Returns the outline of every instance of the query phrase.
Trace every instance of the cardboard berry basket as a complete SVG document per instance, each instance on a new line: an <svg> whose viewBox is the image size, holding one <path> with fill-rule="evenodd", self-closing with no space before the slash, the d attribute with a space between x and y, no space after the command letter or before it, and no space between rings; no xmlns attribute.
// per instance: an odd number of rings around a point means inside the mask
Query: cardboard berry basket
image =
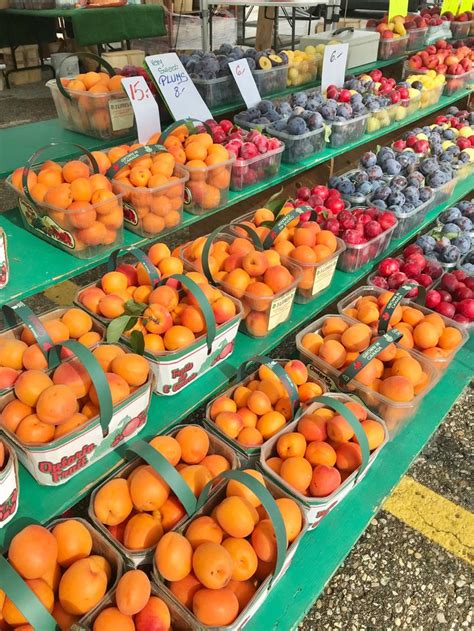
<svg viewBox="0 0 474 631"><path fill-rule="evenodd" d="M6 183L19 195L18 204L24 228L38 237L78 258L87 259L95 257L114 249L123 242L123 210L121 194L91 204L95 213L90 216L91 210L62 208L48 203L35 201L31 195L28 185L28 174L31 168L34 172L40 170L34 164L38 157L49 148L63 144L72 146L85 154L84 160L96 175L100 172L99 167L93 155L85 148L74 143L51 143L32 154L23 170L23 190L19 190L12 184L12 175L7 178Z"/></svg>
<svg viewBox="0 0 474 631"><path fill-rule="evenodd" d="M0 557L0 587L29 622L32 628L39 631L57 631L59 627L55 619L48 611L22 578L2 554ZM74 516L73 520L78 522L87 529L92 539L92 547L90 555L101 555L109 563L111 571L111 577L107 586L107 590L101 601L79 619L70 629L85 630L89 627L85 626L90 612L107 600L115 589L118 581L124 570L124 563L122 558L115 548L104 538L102 534L96 531L91 524L84 519ZM68 521L68 519L55 519L46 526L50 531L56 526Z"/></svg>
<svg viewBox="0 0 474 631"><path fill-rule="evenodd" d="M296 386L284 368L285 364L291 360L283 359L272 359L266 356L255 356L242 364L237 374L235 383L229 388L219 394L220 395L207 403L204 425L228 444L239 457L246 466L253 466L258 459L261 449L270 439L257 446L245 446L238 442L238 438L232 438L221 429L212 418L211 411L214 403L222 397L231 398L238 387L245 386L258 377L259 373L258 369L245 376L248 367L253 364L268 367L279 379L288 394L289 408L292 420L294 418L301 404ZM326 384L308 370L309 376L308 381L318 385L322 393L326 392Z"/></svg>
<svg viewBox="0 0 474 631"><path fill-rule="evenodd" d="M358 419L344 404L354 400L348 395L343 393L329 393L326 395L313 399L305 409L300 411L299 417L304 413L310 415L317 412L318 408L325 407L330 408L343 417L351 426L357 438L357 441L361 448L362 462L359 468L349 474L333 492L323 497L314 497L302 493L290 485L267 464L268 459L277 455L277 442L284 435L297 431L299 419L295 419L267 442L262 448L260 456L259 467L265 475L271 478L301 504L306 514L310 530L316 527L321 520L358 484L362 481L366 473L388 440L388 431L382 419L369 412L368 418L377 422L383 427L384 439L382 444L370 453L369 446L366 435Z"/></svg>
<svg viewBox="0 0 474 631"><path fill-rule="evenodd" d="M302 277L298 284L294 303L301 304L307 304L323 291L331 284L339 258L346 248L346 244L339 237L335 237L337 245L336 250L326 258L316 263L306 263L298 260L298 265L303 271ZM302 206L284 215L276 214L275 222L270 226L271 232L262 242L262 246L265 250L272 248L277 237L286 228L292 229L298 226L298 217L303 215L305 220L316 221L316 215L310 206ZM251 211L231 221L229 225L232 232L241 237L248 237L247 228L243 229L239 224L245 224L249 227L257 227L253 221L255 212ZM309 219L305 219L308 214Z"/></svg>
<svg viewBox="0 0 474 631"><path fill-rule="evenodd" d="M116 138L130 134L134 126L134 116L130 101L122 88L111 93L107 88L102 92L93 92L72 89L64 85L60 75L63 63L70 57L85 57L93 59L104 68L111 77L117 75L111 65L103 58L92 53L76 52L63 59L56 72L56 78L47 82L46 86L50 89L60 123L66 129L102 139ZM66 84L71 82L65 79Z"/></svg>
<svg viewBox="0 0 474 631"><path fill-rule="evenodd" d="M168 485L174 495L184 508L186 516L179 521L178 525L196 512L197 499L182 478L179 473L160 452L148 443L139 439L133 442L127 451L128 462L116 471L92 492L88 510L89 517L96 529L100 531L106 539L114 545L133 567L137 567L143 564L150 564L152 560L155 546L138 549L131 549L115 538L107 527L98 518L94 509L95 499L101 488L112 480L117 478L128 479L133 471L144 464L150 465L153 469ZM208 455L215 454L224 456L228 461L232 470L237 470L241 466L236 454L228 444L212 433L205 430L209 439L209 448ZM189 425L179 425L163 433L164 435L174 437L184 427L189 427ZM220 482L216 478L213 493L219 488Z"/></svg>
<svg viewBox="0 0 474 631"><path fill-rule="evenodd" d="M63 308L56 308L38 316L22 301L17 302L3 305L2 310L4 320L8 327L0 333L0 344L9 340L20 340L24 331L27 330L32 334L34 339L39 346L39 349L45 357L45 370L47 366L46 354L54 345L43 324L51 321L60 319L69 309ZM92 319L92 324L91 333L95 333L101 337L97 340L97 344L105 338L105 329L102 324ZM13 384L10 386L0 387L0 395L4 394L13 388ZM22 368L17 372L18 377L25 369L23 364ZM21 323L17 324L17 316ZM64 357L68 354L63 350Z"/></svg>
<svg viewBox="0 0 474 631"><path fill-rule="evenodd" d="M204 624L187 608L176 598L160 575L158 570L155 556L153 566L153 578L160 594L166 594L169 599L182 614L188 622L187 629L193 631L238 631L246 627L254 614L264 602L273 586L275 586L288 569L295 553L307 528L307 521L305 513L301 510L302 527L300 532L287 549L285 526L279 509L274 499L287 498L293 499L290 495L270 479L264 476L265 487L251 475L242 471L226 471L221 476L227 480L213 496L207 499L209 484L203 491L198 501L198 509L194 516L175 530L179 533L184 534L194 518L210 515L217 505L226 498L226 489L229 481L235 480L243 484L258 497L267 513L275 531L277 550L276 566L273 572L265 577L259 585L255 593L248 603L238 614L232 623L224 626L209 626Z"/></svg>
<svg viewBox="0 0 474 631"><path fill-rule="evenodd" d="M352 393L358 396L370 410L382 418L386 424L392 439L404 424L416 413L422 399L436 384L439 379L440 375L433 362L417 351L405 349L408 354L419 362L428 379L428 384L409 401L405 402L396 401L381 394L370 387L354 379L359 371L373 358L378 356L392 341L399 348L396 342L403 336L396 328L392 329L360 354L358 359L347 367L343 371L335 368L330 364L304 347L302 340L307 333L314 332L320 334L325 320L330 317L340 317L349 325L358 323L358 321L345 315L337 315L327 314L314 322L298 333L296 337L296 344L302 358L308 360L337 383L341 391Z"/></svg>
<svg viewBox="0 0 474 631"><path fill-rule="evenodd" d="M420 303L405 297L415 287L417 287L416 283L407 283L393 292L393 298L386 304L385 309L381 312L378 327L378 332L382 334L386 332L388 324L393 313L398 304L415 308L425 315L437 313L447 327L451 327L459 331L461 338L460 344L455 348L445 352L444 356L433 356L427 355L435 365L438 370L443 371L447 368L455 355L467 341L469 336L465 329L461 324L434 311L424 306L425 291L419 293ZM356 289L340 300L337 304L337 308L339 313L352 317L348 311L354 309L361 297L372 296L376 298L390 291L378 287L368 286L364 286ZM414 349L422 354L422 349ZM388 318L383 314L389 314Z"/></svg>
<svg viewBox="0 0 474 631"><path fill-rule="evenodd" d="M195 242L184 244L179 251L179 255L188 270L202 271L209 280L229 295L239 299L243 305L242 324L242 330L247 334L254 337L264 337L279 324L287 320L290 316L298 284L302 276L302 270L300 266L295 264L285 257L281 257L281 265L287 269L293 277L291 284L282 290L273 293L271 297L252 296L250 292L236 288L223 280L215 281L209 267L209 256L211 252L211 247L215 239L231 244L237 237L222 232L228 226L223 226L218 228L213 232L205 237L204 247L199 247L199 254L193 260L193 248ZM254 231L250 231L251 239L257 248L262 249L260 240Z"/></svg>
<svg viewBox="0 0 474 631"><path fill-rule="evenodd" d="M0 529L12 520L18 509L20 490L18 474L18 463L16 453L0 431Z"/></svg>
<svg viewBox="0 0 474 631"><path fill-rule="evenodd" d="M113 176L141 157L152 156L158 153L168 153L163 145L145 145L130 152L111 166L106 175L111 179L113 192L123 197L124 217L125 228L143 237L153 237L164 234L182 223L182 216L184 201L185 184L189 178L189 174L181 164L175 164L172 176L167 183L152 187L140 186L136 187Z"/></svg>
<svg viewBox="0 0 474 631"><path fill-rule="evenodd" d="M388 247L391 241L394 232L397 226L399 220L395 219L395 224L377 236L365 243L359 244L350 244L346 243L346 247L338 261L337 268L343 271L350 272L354 272L367 263L382 254Z"/></svg>
<svg viewBox="0 0 474 631"><path fill-rule="evenodd" d="M144 384L136 388L125 400L113 405L110 389L104 372L95 357L83 346L75 341L68 340L52 348L48 354L49 367L58 366L58 354L63 348L71 351L86 369L90 375L98 396L100 413L87 423L56 439L46 443L25 443L19 440L14 433L4 428L9 440L14 446L20 461L40 485L53 486L63 484L87 467L112 451L120 444L127 441L142 429L146 423L151 391L151 375ZM10 392L0 398L0 411L16 397ZM48 374L53 374L51 369Z"/></svg>

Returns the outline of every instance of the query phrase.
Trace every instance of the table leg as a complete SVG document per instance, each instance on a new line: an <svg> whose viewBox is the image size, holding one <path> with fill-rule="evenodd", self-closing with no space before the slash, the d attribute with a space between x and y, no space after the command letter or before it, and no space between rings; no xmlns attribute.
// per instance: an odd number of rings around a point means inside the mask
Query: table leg
<svg viewBox="0 0 474 631"><path fill-rule="evenodd" d="M278 50L278 46L279 24L279 7L277 6L274 10L274 20L273 41L273 47L276 52Z"/></svg>
<svg viewBox="0 0 474 631"><path fill-rule="evenodd" d="M295 50L295 36L296 16L296 12L294 7L292 7L292 13L291 34L291 46L292 50Z"/></svg>
<svg viewBox="0 0 474 631"><path fill-rule="evenodd" d="M258 14L256 38L256 42L255 46L257 50L263 50L272 46L272 30L274 26L276 8L272 7L268 8L263 7L259 7Z"/></svg>

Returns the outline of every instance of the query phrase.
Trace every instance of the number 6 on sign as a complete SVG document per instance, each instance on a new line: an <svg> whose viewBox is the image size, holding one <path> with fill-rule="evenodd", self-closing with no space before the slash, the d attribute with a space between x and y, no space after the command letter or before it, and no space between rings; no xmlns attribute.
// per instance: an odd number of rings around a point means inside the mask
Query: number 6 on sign
<svg viewBox="0 0 474 631"><path fill-rule="evenodd" d="M143 76L136 77L124 77L121 82L131 102L135 117L138 134L138 141L145 144L151 136L157 132L161 132L160 117L158 105L151 92Z"/></svg>
<svg viewBox="0 0 474 631"><path fill-rule="evenodd" d="M349 45L348 43L341 43L343 44L327 45L324 51L324 56L323 60L321 84L321 91L324 92L329 85L334 85L337 87L342 87L344 83L348 55Z"/></svg>

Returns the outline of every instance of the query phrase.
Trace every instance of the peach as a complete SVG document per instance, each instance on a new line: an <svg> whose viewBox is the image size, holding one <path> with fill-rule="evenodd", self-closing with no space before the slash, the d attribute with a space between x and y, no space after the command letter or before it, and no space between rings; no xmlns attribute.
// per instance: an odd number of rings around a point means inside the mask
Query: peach
<svg viewBox="0 0 474 631"><path fill-rule="evenodd" d="M169 631L171 628L171 618L169 608L163 600L156 596L151 596L143 609L136 614L134 618L135 628L136 631Z"/></svg>
<svg viewBox="0 0 474 631"><path fill-rule="evenodd" d="M354 431L349 423L342 415L336 415L327 421L327 432L328 436L332 441L337 442L344 442L350 440L354 435Z"/></svg>
<svg viewBox="0 0 474 631"><path fill-rule="evenodd" d="M322 464L315 466L309 488L309 492L312 497L326 497L335 491L341 485L341 476L339 472L336 468Z"/></svg>
<svg viewBox="0 0 474 631"><path fill-rule="evenodd" d="M312 470L310 463L303 457L294 456L296 457L290 457L283 461L280 471L280 476L293 488L300 492L305 492L311 482Z"/></svg>
<svg viewBox="0 0 474 631"><path fill-rule="evenodd" d="M171 311L177 307L179 300L179 295L176 289L167 285L161 285L152 291L149 296L148 300L149 304L159 304L164 307L167 311Z"/></svg>
<svg viewBox="0 0 474 631"><path fill-rule="evenodd" d="M312 441L307 447L305 454L305 457L313 467L317 465L322 464L329 466L334 466L336 463L336 459L337 455L332 446L325 442L317 441Z"/></svg>
<svg viewBox="0 0 474 631"><path fill-rule="evenodd" d="M36 412L38 417L41 421L49 424L60 425L70 419L78 410L78 404L74 393L68 386L60 384L58 385L53 385L43 391L38 398L36 405Z"/></svg>
<svg viewBox="0 0 474 631"><path fill-rule="evenodd" d="M305 455L306 447L306 439L300 432L290 432L280 436L277 442L276 447L278 455L282 460L295 456L302 457Z"/></svg>
<svg viewBox="0 0 474 631"><path fill-rule="evenodd" d="M182 580L191 572L193 551L191 544L183 535L175 532L167 532L160 540L156 548L154 557L157 568L160 574L165 580L172 581Z"/></svg>
<svg viewBox="0 0 474 631"><path fill-rule="evenodd" d="M42 422L36 414L31 414L20 421L20 422L16 430L16 435L19 441L26 444L43 443L48 443L54 439L55 429L53 425Z"/></svg>
<svg viewBox="0 0 474 631"><path fill-rule="evenodd" d="M359 421L364 421L367 417L368 412L366 408L360 404L355 401L351 401L344 404L350 411L352 411Z"/></svg>
<svg viewBox="0 0 474 631"><path fill-rule="evenodd" d="M250 311L245 319L245 325L247 330L249 334L255 337L261 337L267 335L268 331L268 314L257 311Z"/></svg>
<svg viewBox="0 0 474 631"><path fill-rule="evenodd" d="M252 280L249 274L245 270L238 268L232 270L226 275L224 280L227 291L234 296L238 298L242 297L246 291Z"/></svg>
<svg viewBox="0 0 474 631"><path fill-rule="evenodd" d="M215 517L220 526L228 535L238 538L244 538L251 534L255 525L258 521L258 514L255 508L244 498L235 496L231 496L224 499L217 507L215 511Z"/></svg>
<svg viewBox="0 0 474 631"><path fill-rule="evenodd" d="M251 393L247 400L247 406L251 412L259 416L261 416L271 411L272 409L272 404L270 399L266 393L259 390L255 390L255 391Z"/></svg>
<svg viewBox="0 0 474 631"><path fill-rule="evenodd" d="M52 533L56 540L58 545L58 555L57 560L59 565L66 568L70 566L79 559L89 557L91 552L93 543L91 534L85 525L74 519L69 519L58 524L53 528Z"/></svg>
<svg viewBox="0 0 474 631"><path fill-rule="evenodd" d="M240 256L244 256L249 253L255 250L255 249L251 241L245 238L238 237L234 239L234 240L230 245L228 249L229 254L239 254Z"/></svg>
<svg viewBox="0 0 474 631"><path fill-rule="evenodd" d="M318 384L314 382L306 382L298 387L298 393L300 402L303 403L308 401L319 396L323 393L322 387Z"/></svg>
<svg viewBox="0 0 474 631"><path fill-rule="evenodd" d="M228 321L235 316L236 312L236 307L233 301L228 297L222 296L215 301L212 305L212 308L217 325Z"/></svg>

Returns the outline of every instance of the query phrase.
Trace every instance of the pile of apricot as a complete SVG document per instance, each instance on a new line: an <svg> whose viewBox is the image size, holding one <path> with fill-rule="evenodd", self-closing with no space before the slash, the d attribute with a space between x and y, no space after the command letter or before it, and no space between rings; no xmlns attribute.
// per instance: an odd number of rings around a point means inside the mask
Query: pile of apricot
<svg viewBox="0 0 474 631"><path fill-rule="evenodd" d="M40 370L27 370L20 374L14 385L14 398L3 407L0 416L0 425L13 434L22 444L50 443L86 424L99 415L99 401L95 387L88 372L79 360L73 359L62 363L49 374ZM114 405L129 397L132 392L147 381L149 373L149 365L147 359L132 353L126 353L120 346L102 344L95 347L92 353L104 370Z"/></svg>
<svg viewBox="0 0 474 631"><path fill-rule="evenodd" d="M249 448L259 446L283 428L293 415L289 396L282 381L268 366L262 365L255 376L242 382L230 393L216 398L209 407L209 417L225 435L235 440L245 448ZM290 360L285 364L284 369L290 377L298 391L299 399L302 403L322 394L322 389L318 383L309 380L308 372L304 363L299 360Z"/></svg>
<svg viewBox="0 0 474 631"><path fill-rule="evenodd" d="M274 250L258 251L250 239L239 237L228 239L217 239L210 245L209 266L213 279L229 293L242 301L244 308L244 319L247 332L256 337L264 336L269 332L271 323L269 319L272 303L275 296L281 296L299 281L302 268L291 266L281 259L279 253ZM185 245L181 250L184 261L190 264L195 269L202 272L202 253L207 237L199 237L194 241Z"/></svg>
<svg viewBox="0 0 474 631"><path fill-rule="evenodd" d="M232 623L253 597L261 582L274 570L277 553L276 542L273 525L258 497L240 482L231 479L222 492L222 498L210 513L192 519L183 534L176 532L169 532L162 537L155 551L155 565L174 596L197 617L203 625L224 627ZM284 521L287 537L287 546L295 540L302 528L302 514L298 504L290 498L283 497L275 500ZM255 470L245 471L266 486L263 476Z"/></svg>
<svg viewBox="0 0 474 631"><path fill-rule="evenodd" d="M23 370L45 370L48 366L46 357L43 353L28 327L24 326L19 333L18 337L0 337L0 390L12 387ZM99 332L93 330L93 322L90 316L80 308L69 308L60 317L41 322L53 343L57 344L72 338L89 348L101 342L102 336ZM62 356L67 356L67 352L64 348Z"/></svg>
<svg viewBox="0 0 474 631"><path fill-rule="evenodd" d="M205 132L190 134L188 128L183 125L172 131L162 143L174 157L178 164L184 165L189 174L189 180L187 184L192 196L192 203L187 210L211 210L220 206L226 199L230 183L231 171L230 155L226 148L222 145L214 143L211 135Z"/></svg>
<svg viewBox="0 0 474 631"><path fill-rule="evenodd" d="M333 493L350 474L359 468L362 462L361 450L352 427L343 416L326 407L319 407L314 412L305 414L299 421L295 430L281 435L276 442L273 455L265 461L267 466L271 468L279 478L293 490L303 495L316 498L325 497ZM368 417L368 410L356 402L343 403L357 417L366 435L371 453L384 442L384 429L381 423Z"/></svg>
<svg viewBox="0 0 474 631"><path fill-rule="evenodd" d="M56 621L60 629L68 629L101 601L112 581L112 568L108 560L103 556L95 553L93 540L89 530L79 519L62 520L50 529L37 525L26 526L12 539L8 552L8 560L13 567ZM6 624L5 629L20 628L27 630L33 629L24 616L5 593L0 590L0 619Z"/></svg>
<svg viewBox="0 0 474 631"><path fill-rule="evenodd" d="M147 575L142 570L136 569L127 572L120 578L113 595L113 605L102 609L96 617L93 623L92 631L168 631L171 627L171 615L168 607L164 601L158 597L151 594L151 584Z"/></svg>
<svg viewBox="0 0 474 631"><path fill-rule="evenodd" d="M27 177L28 190L39 207L59 226L74 236L74 251L78 252L90 247L105 245L109 246L119 241L123 222L122 200L113 193L110 181L102 173L94 173L87 162L79 160L72 160L62 165L47 159L36 172L29 170ZM19 191L23 190L22 180L24 168L20 167L13 172L11 182Z"/></svg>
<svg viewBox="0 0 474 631"><path fill-rule="evenodd" d="M407 403L411 401L429 385L430 376L424 371L422 363L405 349L391 342L381 353L372 359L358 372L353 381L354 385L362 384L390 400L396 402ZM345 316L327 316L323 321L320 332L309 332L304 335L301 341L303 347L312 354L318 357L325 363L338 370L342 371L360 356L358 355L365 350L375 341L374 332L368 325L360 322L355 322Z"/></svg>
<svg viewBox="0 0 474 631"><path fill-rule="evenodd" d="M184 170L175 170L176 162L175 158L169 151L160 153L148 153L136 159L116 172L112 181L113 192L123 195L123 200L133 206L138 222L137 229L148 234L155 235L170 229L180 224L184 197L184 184L179 180L183 178ZM92 153L100 165L101 173L105 173L113 164L131 152L144 145L137 143L130 145L121 145L102 152L97 151ZM129 209L125 207L125 219ZM153 138L148 142L153 142L157 140Z"/></svg>
<svg viewBox="0 0 474 631"><path fill-rule="evenodd" d="M96 519L105 526L113 537L129 550L142 550L153 546L186 515L184 507L165 481L150 465L142 464L133 469L127 477L117 477L110 480L100 487L93 500L93 509ZM197 498L206 484L221 473L231 468L231 464L224 456L213 452L208 435L205 430L195 425L190 425L179 430L175 437L168 435L158 435L150 441L150 445L165 457L178 471Z"/></svg>
<svg viewBox="0 0 474 631"><path fill-rule="evenodd" d="M463 337L458 327L446 325L444 319L438 314L434 312L426 314L414 305L404 305L398 304L389 320L389 328L396 327L403 335L402 339L398 342L399 346L408 349L415 349L435 362L443 362L463 343ZM377 296L372 295L360 296L353 307L344 309L344 314L353 318L369 326L375 334L378 326L380 315L388 301L393 297L393 292L387 291L381 293Z"/></svg>
<svg viewBox="0 0 474 631"><path fill-rule="evenodd" d="M5 445L4 442L0 440L0 471L3 469L7 462L8 456L8 449Z"/></svg>
<svg viewBox="0 0 474 631"><path fill-rule="evenodd" d="M318 265L332 256L338 248L337 240L333 232L326 230L322 230L320 224L311 220L301 222L298 217L287 225L276 237L271 247L281 256L288 257L294 262L303 268L303 274L298 283L298 287L306 295L308 291L312 295L316 269ZM275 222L275 214L269 208L259 208L255 212L251 221L242 221L256 231L262 241L266 238L270 231L269 227L261 225L265 222ZM280 213L279 218L284 216L294 208L285 206ZM235 226L236 231L240 236L245 237L245 230Z"/></svg>

